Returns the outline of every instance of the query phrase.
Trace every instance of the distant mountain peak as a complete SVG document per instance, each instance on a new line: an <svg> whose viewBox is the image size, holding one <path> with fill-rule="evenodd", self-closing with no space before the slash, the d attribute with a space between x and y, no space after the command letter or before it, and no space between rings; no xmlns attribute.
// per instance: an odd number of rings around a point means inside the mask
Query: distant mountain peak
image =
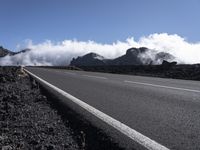
<svg viewBox="0 0 200 150"><path fill-rule="evenodd" d="M126 51L126 55L138 55L138 54L147 52L149 49L145 47L136 48L134 47L132 48L131 48Z"/></svg>
<svg viewBox="0 0 200 150"><path fill-rule="evenodd" d="M92 53L89 53L85 55L80 57L80 56L76 58L73 58L70 64L70 65L77 66L81 65L86 66L93 66L97 65L97 66L101 65L105 65L105 63L106 59L102 56L96 53L90 52Z"/></svg>
<svg viewBox="0 0 200 150"><path fill-rule="evenodd" d="M90 53L89 53L83 56L86 57L90 57L96 59L101 59L99 60L104 59L104 57L96 53L92 52Z"/></svg>
<svg viewBox="0 0 200 150"><path fill-rule="evenodd" d="M7 55L13 55L15 53L9 50L2 47L4 46L0 46L0 57L3 57Z"/></svg>
<svg viewBox="0 0 200 150"><path fill-rule="evenodd" d="M30 51L32 50L27 48L22 50L18 52L13 52L7 49L3 48L3 46L0 46L0 57L4 57L8 55L12 55L10 56L17 55L23 53L25 53L29 51Z"/></svg>

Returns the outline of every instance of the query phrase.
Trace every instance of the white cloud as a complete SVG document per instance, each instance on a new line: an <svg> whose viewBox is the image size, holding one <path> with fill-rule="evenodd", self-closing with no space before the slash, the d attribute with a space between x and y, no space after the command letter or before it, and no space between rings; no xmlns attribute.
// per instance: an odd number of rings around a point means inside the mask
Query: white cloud
<svg viewBox="0 0 200 150"><path fill-rule="evenodd" d="M194 43L187 42L185 39L175 34L171 35L170 35L166 33L161 33L163 34L154 34L150 35L147 37L142 37L138 42L139 45L141 46L145 46L152 49L157 49L155 50L161 51L168 52L176 57L177 57L177 61L183 63L187 63L191 64L196 63L200 63L200 42Z"/></svg>
<svg viewBox="0 0 200 150"><path fill-rule="evenodd" d="M135 47L147 47L151 49L155 49L159 52L163 51L170 53L176 57L179 63L200 63L200 42L196 43L192 43L188 42L182 37L175 34L171 35L164 33L159 34L155 33L148 36L141 37L138 41L135 41L134 38L129 38L125 41L118 41L111 44L104 44L98 43L94 41L86 41L70 40L66 40L56 43L52 42L48 40L44 42L38 44L34 44L31 40L26 41L26 47L32 49L31 51L18 55L12 56L7 56L0 59L0 65L14 65L18 64L29 65L62 65L69 64L72 58L83 55L90 52L94 52L99 54L107 58L114 58L120 56L124 54L128 48Z"/></svg>

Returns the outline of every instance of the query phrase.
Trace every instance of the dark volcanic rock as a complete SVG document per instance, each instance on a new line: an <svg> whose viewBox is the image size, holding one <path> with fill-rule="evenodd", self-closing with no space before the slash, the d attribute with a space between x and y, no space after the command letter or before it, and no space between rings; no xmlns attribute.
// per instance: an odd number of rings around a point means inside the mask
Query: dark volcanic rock
<svg viewBox="0 0 200 150"><path fill-rule="evenodd" d="M131 48L127 50L126 54L122 56L112 60L109 63L109 65L144 65L143 61L141 60L140 55L145 53L150 49L144 48L146 47L143 47L139 48Z"/></svg>
<svg viewBox="0 0 200 150"><path fill-rule="evenodd" d="M32 50L30 49L24 49L18 52L13 52L9 50L4 48L1 46L0 47L0 57L3 57L7 55L12 55L10 56L15 55L17 55L23 53L25 53Z"/></svg>
<svg viewBox="0 0 200 150"><path fill-rule="evenodd" d="M155 61L160 62L172 60L176 59L175 58L174 56L168 53L164 52L160 52L156 54L155 57Z"/></svg>
<svg viewBox="0 0 200 150"><path fill-rule="evenodd" d="M70 65L75 66L98 66L105 65L106 63L106 59L102 56L95 53L91 53L87 54L81 57L77 57L76 60L74 57L73 59L70 64Z"/></svg>
<svg viewBox="0 0 200 150"><path fill-rule="evenodd" d="M3 57L7 55L13 55L14 53L15 52L10 52L12 51L6 49L1 46L0 47L0 57Z"/></svg>
<svg viewBox="0 0 200 150"><path fill-rule="evenodd" d="M81 57L73 58L73 59L70 64L70 65L75 66L103 66L107 65L114 66L136 65L142 65L161 64L164 60L169 61L171 61L175 59L176 58L172 55L168 53L164 52L159 52L159 54L156 50L152 50L145 47L140 47L142 48L131 48L126 51L126 54L114 59L105 59L104 57L94 53L90 53L85 55Z"/></svg>
<svg viewBox="0 0 200 150"><path fill-rule="evenodd" d="M188 65L175 65L178 63L174 62L162 61L164 62L160 65L137 65L117 66L81 66L80 68L85 71L105 72L110 73L124 74L128 74L144 76L162 77L165 78L183 79L192 80L196 80L200 81L200 64Z"/></svg>
<svg viewBox="0 0 200 150"><path fill-rule="evenodd" d="M163 60L162 65L163 66L172 67L170 66L174 66L178 63L174 61L175 62L169 62L165 60Z"/></svg>
<svg viewBox="0 0 200 150"><path fill-rule="evenodd" d="M131 48L127 50L126 54L117 58L113 59L106 59L102 56L99 55L95 53L90 53L85 55L81 57L73 58L73 59L70 64L70 65L75 66L95 66L112 65L141 65L146 64L141 60L140 55L145 53L150 49L144 48L146 47L142 47L140 48ZM148 62L149 64L151 60L149 60Z"/></svg>
<svg viewBox="0 0 200 150"><path fill-rule="evenodd" d="M24 49L20 51L15 53L14 55L18 54L25 53L29 51L31 51L31 49Z"/></svg>
<svg viewBox="0 0 200 150"><path fill-rule="evenodd" d="M39 150L48 149L66 149L64 145L68 145L67 149L72 150L79 149L78 144L72 137L72 132L71 128L67 126L62 119L58 114L56 110L51 108L50 104L47 100L46 96L42 95L38 86L33 88L32 89L31 84L29 78L23 74L19 74L19 68L15 67L0 67L0 131L0 148L3 150L12 150L16 149L20 150L31 149L41 149Z"/></svg>

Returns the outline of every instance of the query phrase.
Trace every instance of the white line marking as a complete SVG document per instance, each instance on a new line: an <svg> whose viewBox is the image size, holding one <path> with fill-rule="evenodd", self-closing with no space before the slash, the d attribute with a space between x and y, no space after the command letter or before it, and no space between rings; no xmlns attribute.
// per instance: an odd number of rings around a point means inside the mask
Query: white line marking
<svg viewBox="0 0 200 150"><path fill-rule="evenodd" d="M119 121L100 111L84 102L77 98L64 91L53 85L42 79L25 69L24 69L25 71L37 80L42 83L56 91L60 94L78 105L98 118L105 122L109 125L113 127L136 142L143 146L149 150L169 150L169 149L153 140L140 133L126 125Z"/></svg>
<svg viewBox="0 0 200 150"><path fill-rule="evenodd" d="M86 75L82 75L82 76L94 78L104 79L108 79L105 77L98 76Z"/></svg>
<svg viewBox="0 0 200 150"><path fill-rule="evenodd" d="M139 82L125 80L124 82L129 83L137 84L141 85L145 85L149 86L158 87L170 89L179 90L190 92L193 92L200 93L200 91L198 90L189 89L183 88L174 87L159 85L154 84Z"/></svg>

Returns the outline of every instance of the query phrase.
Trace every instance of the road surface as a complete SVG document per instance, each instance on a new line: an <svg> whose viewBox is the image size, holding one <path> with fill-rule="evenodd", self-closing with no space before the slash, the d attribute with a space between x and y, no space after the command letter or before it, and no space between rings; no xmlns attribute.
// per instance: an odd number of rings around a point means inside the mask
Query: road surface
<svg viewBox="0 0 200 150"><path fill-rule="evenodd" d="M30 68L26 68L27 70L55 86L67 92L90 105L137 131L163 145L170 149L185 150L193 150L200 149L200 82L198 81L181 80L147 77L101 73L78 71L72 71L61 69Z"/></svg>

